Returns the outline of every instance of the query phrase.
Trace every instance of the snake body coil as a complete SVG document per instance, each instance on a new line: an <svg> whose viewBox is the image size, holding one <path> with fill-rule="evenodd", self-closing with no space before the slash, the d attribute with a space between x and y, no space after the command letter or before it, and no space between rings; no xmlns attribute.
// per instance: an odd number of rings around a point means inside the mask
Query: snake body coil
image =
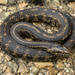
<svg viewBox="0 0 75 75"><path fill-rule="evenodd" d="M31 60L42 61L46 61L51 60L49 59L56 57L54 56L64 55L64 56L69 54L70 53L68 49L69 49L75 45L75 22L74 18L70 15L66 13L61 13L60 11L52 9L44 8L29 8L31 9L26 9L15 13L11 15L7 18L6 18L2 24L1 26L0 24L0 34L1 44L4 49L11 54L19 57ZM41 29L35 26L30 23L27 22L37 22L39 21L46 22L50 23L52 20L60 26L60 30L57 33L51 34L45 32ZM41 40L42 42L27 41L21 38L18 33L20 31L18 30L22 30L27 32L32 36L37 39ZM47 49L47 52L46 50L42 50L34 49L32 49L36 47L41 47ZM61 45L56 43L62 43L60 42L65 42ZM32 48L27 48L30 47Z"/></svg>

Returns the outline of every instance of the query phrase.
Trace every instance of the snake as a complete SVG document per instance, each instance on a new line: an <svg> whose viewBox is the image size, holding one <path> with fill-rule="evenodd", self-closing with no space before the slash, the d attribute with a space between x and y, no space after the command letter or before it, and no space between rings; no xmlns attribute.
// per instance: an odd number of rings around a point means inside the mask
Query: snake
<svg viewBox="0 0 75 75"><path fill-rule="evenodd" d="M70 52L69 48L70 50L75 44L75 21L74 17L73 17L68 13L59 11L59 10L48 8L30 8L22 10L21 10L10 15L6 18L0 26L0 43L3 49L13 56L14 56L25 59L25 60L38 61L49 61L50 59L54 59L56 57L64 57L69 56L71 52ZM60 28L59 31L53 34L48 33L36 26L31 23L34 22L39 22L48 23L50 26L50 24L53 20L56 25L57 23ZM29 34L29 36L38 40L39 41L29 41L22 38L19 33L20 33L20 32Z"/></svg>

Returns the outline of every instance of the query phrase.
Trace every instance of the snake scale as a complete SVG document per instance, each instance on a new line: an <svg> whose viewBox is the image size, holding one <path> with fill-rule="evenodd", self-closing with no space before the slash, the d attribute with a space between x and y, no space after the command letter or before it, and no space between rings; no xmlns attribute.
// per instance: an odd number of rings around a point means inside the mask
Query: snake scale
<svg viewBox="0 0 75 75"><path fill-rule="evenodd" d="M0 40L1 38L0 42L2 46L9 54L19 57L23 58L27 60L40 61L48 61L53 58L57 56L59 57L59 56L63 57L61 56L66 56L70 54L70 53L69 49L73 47L75 44L75 19L69 14L65 12L61 12L58 10L46 8L31 8L23 10L22 10L10 15L11 16L8 16L0 26ZM38 21L46 23L51 23L49 22L53 21L59 25L60 26L60 30L56 33L52 34L46 32L36 26L31 24L31 22L38 22ZM29 33L30 35L31 36L35 38L41 40L39 41L28 41L20 37L19 32L19 31L23 31ZM39 50L39 48L44 48L44 50ZM64 43L61 43L62 42Z"/></svg>

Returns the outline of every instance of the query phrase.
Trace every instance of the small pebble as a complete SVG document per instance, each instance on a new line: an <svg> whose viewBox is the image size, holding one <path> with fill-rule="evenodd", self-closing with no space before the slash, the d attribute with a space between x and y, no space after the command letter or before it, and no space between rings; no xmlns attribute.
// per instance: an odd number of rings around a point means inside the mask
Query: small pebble
<svg viewBox="0 0 75 75"><path fill-rule="evenodd" d="M50 75L56 75L58 71L58 70L53 67L47 67L49 68L45 68L50 72Z"/></svg>
<svg viewBox="0 0 75 75"><path fill-rule="evenodd" d="M7 66L6 64L0 64L0 74L6 70Z"/></svg>
<svg viewBox="0 0 75 75"><path fill-rule="evenodd" d="M18 73L19 73L23 72L28 73L29 71L28 67L23 63L19 63L19 68L17 72Z"/></svg>
<svg viewBox="0 0 75 75"><path fill-rule="evenodd" d="M10 56L6 55L5 57L7 61L10 61L12 58Z"/></svg>
<svg viewBox="0 0 75 75"><path fill-rule="evenodd" d="M1 8L5 11L8 9L6 8L8 7L4 6Z"/></svg>
<svg viewBox="0 0 75 75"><path fill-rule="evenodd" d="M34 65L40 69L41 68L52 67L54 66L52 62L39 62L41 63L37 62L34 62Z"/></svg>
<svg viewBox="0 0 75 75"><path fill-rule="evenodd" d="M7 73L11 72L12 73L13 72L12 68L8 66L6 69L5 73Z"/></svg>
<svg viewBox="0 0 75 75"><path fill-rule="evenodd" d="M6 17L10 15L10 12L6 12L5 15Z"/></svg>
<svg viewBox="0 0 75 75"><path fill-rule="evenodd" d="M29 4L27 3L22 3L18 5L18 9L21 10L22 10Z"/></svg>
<svg viewBox="0 0 75 75"><path fill-rule="evenodd" d="M46 75L48 71L49 70L44 69L40 69L40 73L43 74L45 74Z"/></svg>
<svg viewBox="0 0 75 75"><path fill-rule="evenodd" d="M16 6L10 6L12 7L8 7L7 11L15 11L16 10Z"/></svg>
<svg viewBox="0 0 75 75"><path fill-rule="evenodd" d="M62 71L57 74L58 75L63 75L63 72Z"/></svg>
<svg viewBox="0 0 75 75"><path fill-rule="evenodd" d="M30 69L30 72L36 75L38 73L39 69L34 66L33 65Z"/></svg>
<svg viewBox="0 0 75 75"><path fill-rule="evenodd" d="M0 63L6 62L5 61L5 56L0 56Z"/></svg>
<svg viewBox="0 0 75 75"><path fill-rule="evenodd" d="M16 75L14 74L13 74L10 72L6 73L2 73L1 75Z"/></svg>
<svg viewBox="0 0 75 75"><path fill-rule="evenodd" d="M38 75L46 75L43 73L38 73Z"/></svg>
<svg viewBox="0 0 75 75"><path fill-rule="evenodd" d="M59 3L59 0L53 0L57 3Z"/></svg>
<svg viewBox="0 0 75 75"><path fill-rule="evenodd" d="M61 9L64 7L60 6L60 10Z"/></svg>
<svg viewBox="0 0 75 75"><path fill-rule="evenodd" d="M0 8L0 12L1 14L3 10Z"/></svg>
<svg viewBox="0 0 75 75"><path fill-rule="evenodd" d="M68 68L64 68L65 71L68 72L69 72L69 69Z"/></svg>
<svg viewBox="0 0 75 75"><path fill-rule="evenodd" d="M66 64L66 67L70 67L70 64Z"/></svg>
<svg viewBox="0 0 75 75"><path fill-rule="evenodd" d="M60 69L64 69L65 67L65 66L61 60L60 62L58 61L56 65L56 68Z"/></svg>
<svg viewBox="0 0 75 75"><path fill-rule="evenodd" d="M7 4L8 0L0 0L0 4Z"/></svg>
<svg viewBox="0 0 75 75"><path fill-rule="evenodd" d="M28 75L25 73L21 73L21 75Z"/></svg>

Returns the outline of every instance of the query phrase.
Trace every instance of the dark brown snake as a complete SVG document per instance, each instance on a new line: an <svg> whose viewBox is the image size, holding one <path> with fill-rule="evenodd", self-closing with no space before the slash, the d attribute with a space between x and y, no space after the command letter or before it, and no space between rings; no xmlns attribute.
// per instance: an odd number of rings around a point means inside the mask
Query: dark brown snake
<svg viewBox="0 0 75 75"><path fill-rule="evenodd" d="M0 26L0 39L2 40L0 40L2 48L8 52L9 54L23 58L27 60L30 59L28 60L39 61L48 61L53 58L57 56L57 57L62 56L60 57L65 56L66 56L70 54L70 53L69 49L73 47L75 44L75 20L70 14L63 12L63 13L59 11L54 9L42 8L30 8L28 9L22 10L13 14L6 18L2 24ZM46 23L51 23L49 22L53 21L60 26L60 30L56 33L52 34L50 34L35 26L30 23L31 22L38 22L38 21ZM18 33L20 30L29 33L30 35L31 36L35 38L41 40L37 42L35 41L28 41L20 37ZM44 50L34 49L35 48L44 48ZM61 42L63 42L62 44L61 46Z"/></svg>

